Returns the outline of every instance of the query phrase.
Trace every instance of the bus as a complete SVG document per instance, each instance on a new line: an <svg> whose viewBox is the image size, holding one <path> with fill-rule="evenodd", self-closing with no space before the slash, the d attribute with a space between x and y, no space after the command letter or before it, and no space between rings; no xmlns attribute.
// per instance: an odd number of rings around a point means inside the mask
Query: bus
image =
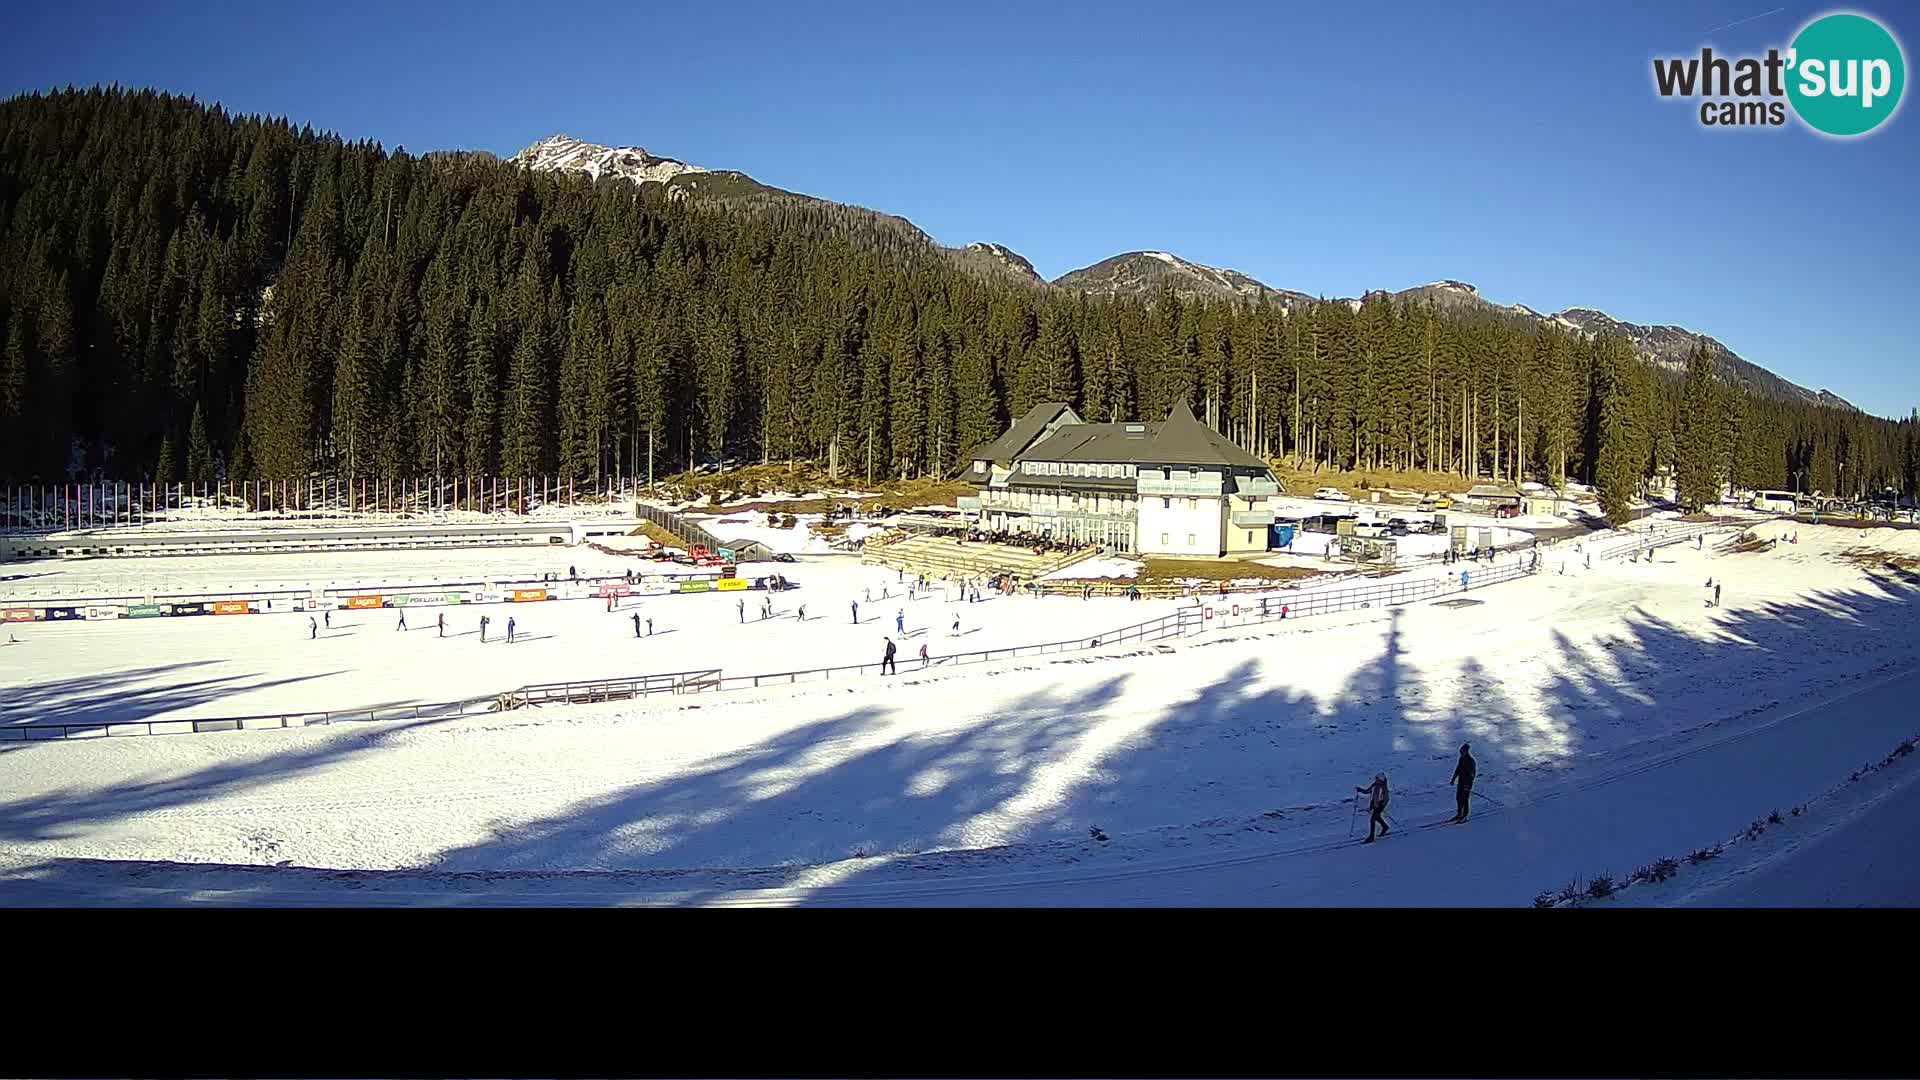
<svg viewBox="0 0 1920 1080"><path fill-rule="evenodd" d="M1763 490L1754 492L1749 504L1750 508L1759 511L1792 514L1797 510L1797 497L1793 492Z"/></svg>

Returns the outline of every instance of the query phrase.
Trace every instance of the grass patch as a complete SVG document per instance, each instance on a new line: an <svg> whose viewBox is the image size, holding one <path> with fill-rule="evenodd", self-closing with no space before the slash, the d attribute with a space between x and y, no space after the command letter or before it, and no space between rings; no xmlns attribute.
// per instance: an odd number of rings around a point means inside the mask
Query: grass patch
<svg viewBox="0 0 1920 1080"><path fill-rule="evenodd" d="M1274 472L1292 496L1310 496L1315 489L1322 487L1334 487L1345 491L1359 501L1366 501L1368 491L1377 488L1393 488L1423 493L1435 491L1452 494L1465 493L1474 482L1456 474L1418 470L1345 470L1329 468L1295 468L1283 462L1273 462Z"/></svg>
<svg viewBox="0 0 1920 1080"><path fill-rule="evenodd" d="M630 536L642 536L654 542L673 547L684 548L689 546L686 542L659 526L650 522L641 522L639 526L629 532Z"/></svg>
<svg viewBox="0 0 1920 1080"><path fill-rule="evenodd" d="M643 492L644 497L671 502L690 502L706 496L709 506L728 510L797 513L820 513L839 506L855 506L867 509L899 510L922 505L954 505L957 497L973 492L966 483L929 476L903 480L878 479L869 487L847 469L837 481L814 463L741 465L723 470L704 469L662 478ZM805 494L819 492L822 497L800 500L765 501L768 496Z"/></svg>
<svg viewBox="0 0 1920 1080"><path fill-rule="evenodd" d="M1319 570L1295 567L1275 567L1258 563L1220 560L1187 559L1146 557L1139 582L1173 582L1196 579L1211 581L1229 581L1247 579L1283 581L1314 577L1326 573Z"/></svg>

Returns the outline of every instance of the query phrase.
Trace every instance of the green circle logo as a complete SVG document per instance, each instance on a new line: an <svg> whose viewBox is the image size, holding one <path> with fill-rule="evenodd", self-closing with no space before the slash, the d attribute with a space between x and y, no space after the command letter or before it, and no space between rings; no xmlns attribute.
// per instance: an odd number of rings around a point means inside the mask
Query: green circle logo
<svg viewBox="0 0 1920 1080"><path fill-rule="evenodd" d="M1898 41L1876 21L1858 14L1838 13L1816 19L1801 30L1792 43L1788 61L1788 97L1800 118L1814 129L1829 135L1846 137L1864 134L1879 126L1896 111L1904 88L1904 57Z"/></svg>

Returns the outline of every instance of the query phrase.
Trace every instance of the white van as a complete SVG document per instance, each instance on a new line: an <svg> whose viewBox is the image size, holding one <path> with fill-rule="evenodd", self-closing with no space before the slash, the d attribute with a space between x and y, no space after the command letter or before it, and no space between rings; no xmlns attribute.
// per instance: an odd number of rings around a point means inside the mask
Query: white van
<svg viewBox="0 0 1920 1080"><path fill-rule="evenodd" d="M1759 511L1766 512L1792 514L1797 511L1797 497L1793 492L1763 490L1755 492L1749 503L1750 508Z"/></svg>

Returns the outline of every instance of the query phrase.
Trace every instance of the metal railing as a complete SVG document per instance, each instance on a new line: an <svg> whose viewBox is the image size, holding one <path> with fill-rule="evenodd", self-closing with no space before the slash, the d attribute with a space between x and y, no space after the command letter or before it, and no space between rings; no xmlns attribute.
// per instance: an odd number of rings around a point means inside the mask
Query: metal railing
<svg viewBox="0 0 1920 1080"><path fill-rule="evenodd" d="M365 722L456 718L472 714L502 711L498 694L458 701L324 711L295 711L239 716L174 719L158 717L135 720L52 721L36 720L12 724L0 723L0 743L72 738L183 734L224 731L276 729L328 725L340 722Z"/></svg>
<svg viewBox="0 0 1920 1080"><path fill-rule="evenodd" d="M501 695L498 699L503 709L557 703L587 703L627 699L661 693L702 692L718 688L720 669L651 674L613 680L566 681L527 685Z"/></svg>

